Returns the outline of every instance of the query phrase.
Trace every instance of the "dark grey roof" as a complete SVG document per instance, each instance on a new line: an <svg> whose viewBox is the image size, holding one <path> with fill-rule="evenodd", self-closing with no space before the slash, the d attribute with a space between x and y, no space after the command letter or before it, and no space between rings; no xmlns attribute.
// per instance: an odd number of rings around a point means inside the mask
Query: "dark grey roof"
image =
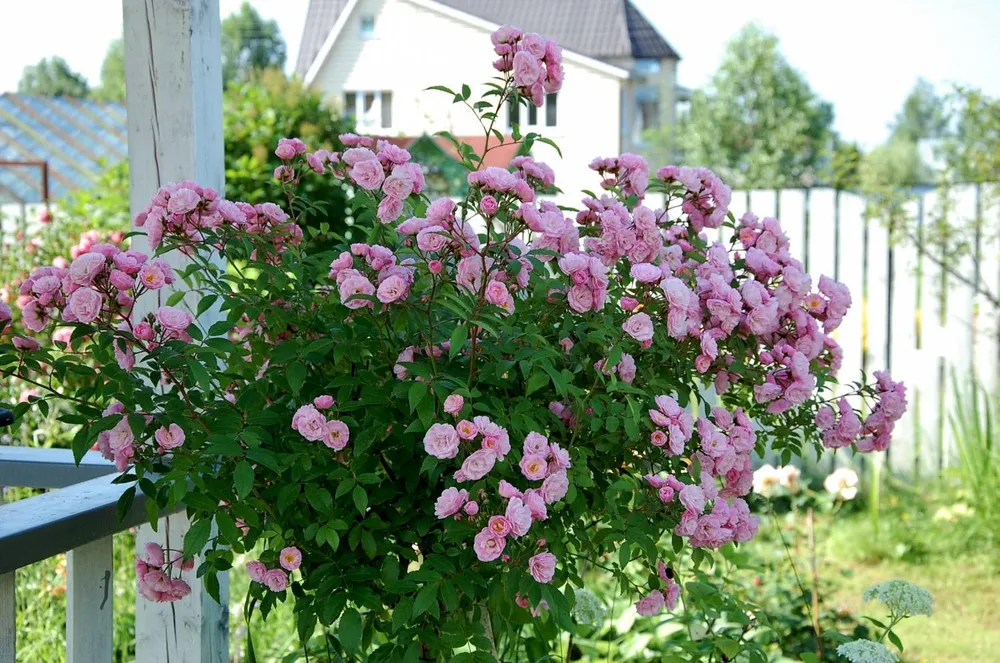
<svg viewBox="0 0 1000 663"><path fill-rule="evenodd" d="M310 0L295 70L299 76L304 77L317 55L339 16L347 4L349 0Z"/></svg>
<svg viewBox="0 0 1000 663"><path fill-rule="evenodd" d="M435 0L446 6L500 24L510 24L555 40L568 50L598 59L627 58L680 59L675 51L634 5L631 0ZM315 58L347 0L311 0L296 71L303 76Z"/></svg>

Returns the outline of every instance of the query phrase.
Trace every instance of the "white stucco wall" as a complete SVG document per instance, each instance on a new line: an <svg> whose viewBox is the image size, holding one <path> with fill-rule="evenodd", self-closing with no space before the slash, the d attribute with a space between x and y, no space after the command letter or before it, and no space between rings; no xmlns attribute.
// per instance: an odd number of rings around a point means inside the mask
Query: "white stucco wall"
<svg viewBox="0 0 1000 663"><path fill-rule="evenodd" d="M415 136L447 129L457 136L482 136L484 132L470 110L463 105L455 105L445 93L425 90L432 85L445 85L458 91L465 82L473 88L473 101L486 89L483 83L498 73L490 66L495 57L487 28L405 0L361 0L311 83L333 103L341 106L345 91L392 91L392 127L377 131L385 134ZM557 126L533 129L557 142L565 155L561 160L552 148L537 143L532 155L554 167L558 185L567 193L597 188L598 178L586 166L595 156L616 156L620 150L620 79L604 69L566 60L564 86L558 97ZM361 19L367 16L375 16L374 34L367 38L361 36ZM501 111L498 128L506 130L506 110ZM576 202L580 196L575 193L564 198ZM526 111L522 109L522 132L528 131L523 125Z"/></svg>

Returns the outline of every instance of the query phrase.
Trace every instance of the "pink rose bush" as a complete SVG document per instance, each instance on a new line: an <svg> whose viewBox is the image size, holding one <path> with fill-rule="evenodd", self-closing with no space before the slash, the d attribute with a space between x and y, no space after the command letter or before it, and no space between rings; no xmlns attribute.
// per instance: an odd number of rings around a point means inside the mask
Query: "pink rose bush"
<svg viewBox="0 0 1000 663"><path fill-rule="evenodd" d="M293 598L301 633L339 623L338 650L374 661L406 660L412 650L446 661L470 643L492 661L500 650L524 661L512 638L514 623L545 619L567 629L584 559L617 576L643 616L678 610L700 563L726 544L742 544L756 535L752 458L768 449L795 454L811 446L884 451L906 406L906 390L886 373L852 391L830 391L843 356L831 334L848 313L852 297L840 283L806 274L776 219L729 214L730 190L708 169L668 166L655 171L638 155L601 156L591 163L599 196L586 195L574 213L539 198L556 177L534 150L504 168L484 166L485 156L461 149L470 191L464 201L428 197L421 168L406 150L376 137L345 134L339 151L316 150L292 137L275 146L288 205L232 202L191 181L165 185L136 217L149 253L94 242L65 265L38 267L18 287L19 320L1 305L0 338L0 374L32 379L45 400L65 395L45 391L45 376L84 370L81 348L100 366L72 396L77 456L94 445L163 509L183 503L194 522L183 543L184 560L198 558L207 586L240 555L253 551L248 612ZM485 125L509 103L536 104L563 84L562 54L555 42L505 25L492 36L498 74L483 101L469 105ZM296 187L315 176L356 186L354 242L329 253L305 250ZM140 591L154 600L178 600L185 594L175 566L154 557L141 560ZM61 330L62 347L36 347L31 339ZM705 229L731 229L729 242L710 240ZM351 638L350 626L378 636ZM520 137L538 148L539 135ZM645 568L649 582L633 580Z"/></svg>

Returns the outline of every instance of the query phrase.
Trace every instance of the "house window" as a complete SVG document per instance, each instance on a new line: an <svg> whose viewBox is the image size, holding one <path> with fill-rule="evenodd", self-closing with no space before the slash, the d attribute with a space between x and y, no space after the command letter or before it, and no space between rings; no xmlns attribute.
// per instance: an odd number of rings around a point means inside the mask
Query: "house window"
<svg viewBox="0 0 1000 663"><path fill-rule="evenodd" d="M349 91L344 93L344 110L345 116L353 118L359 130L387 129L392 126L392 91Z"/></svg>
<svg viewBox="0 0 1000 663"><path fill-rule="evenodd" d="M660 124L660 110L658 100L642 100L638 101L640 120L640 127L641 131L646 131L652 129L658 128Z"/></svg>
<svg viewBox="0 0 1000 663"><path fill-rule="evenodd" d="M526 109L512 101L508 103L508 127L517 124L523 127L533 128L541 126L543 117L545 126L552 127L557 126L557 95L552 93L545 95L542 107L537 107L529 102Z"/></svg>
<svg viewBox="0 0 1000 663"><path fill-rule="evenodd" d="M375 21L375 17L372 15L365 15L360 18L359 27L359 33L361 38L368 39L374 37Z"/></svg>
<svg viewBox="0 0 1000 663"><path fill-rule="evenodd" d="M554 127L557 123L557 97L555 93L546 94L545 101L545 115L546 119L545 124L549 127Z"/></svg>

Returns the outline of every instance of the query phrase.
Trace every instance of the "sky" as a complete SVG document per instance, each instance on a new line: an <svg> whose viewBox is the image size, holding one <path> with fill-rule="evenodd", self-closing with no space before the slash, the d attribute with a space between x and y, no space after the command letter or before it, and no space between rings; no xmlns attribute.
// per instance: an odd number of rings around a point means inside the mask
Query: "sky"
<svg viewBox="0 0 1000 663"><path fill-rule="evenodd" d="M1000 40L995 33L1000 24L1000 0L844 0L821 3L808 0L713 0L707 3L679 3L666 0L633 0L682 57L678 70L678 83L693 89L706 85L723 58L726 42L746 23L755 22L779 37L781 50L790 63L803 73L819 96L833 103L836 115L835 127L843 137L870 148L886 140L889 123L920 76L943 89L957 83L980 88L992 96L1000 96ZM0 24L5 27L0 43L0 91L15 90L24 67L52 54L61 56L96 85L107 44L121 33L121 0L0 0ZM277 20L288 46L289 68L295 61L309 0L250 0L263 17ZM219 0L223 17L236 10L241 0Z"/></svg>

